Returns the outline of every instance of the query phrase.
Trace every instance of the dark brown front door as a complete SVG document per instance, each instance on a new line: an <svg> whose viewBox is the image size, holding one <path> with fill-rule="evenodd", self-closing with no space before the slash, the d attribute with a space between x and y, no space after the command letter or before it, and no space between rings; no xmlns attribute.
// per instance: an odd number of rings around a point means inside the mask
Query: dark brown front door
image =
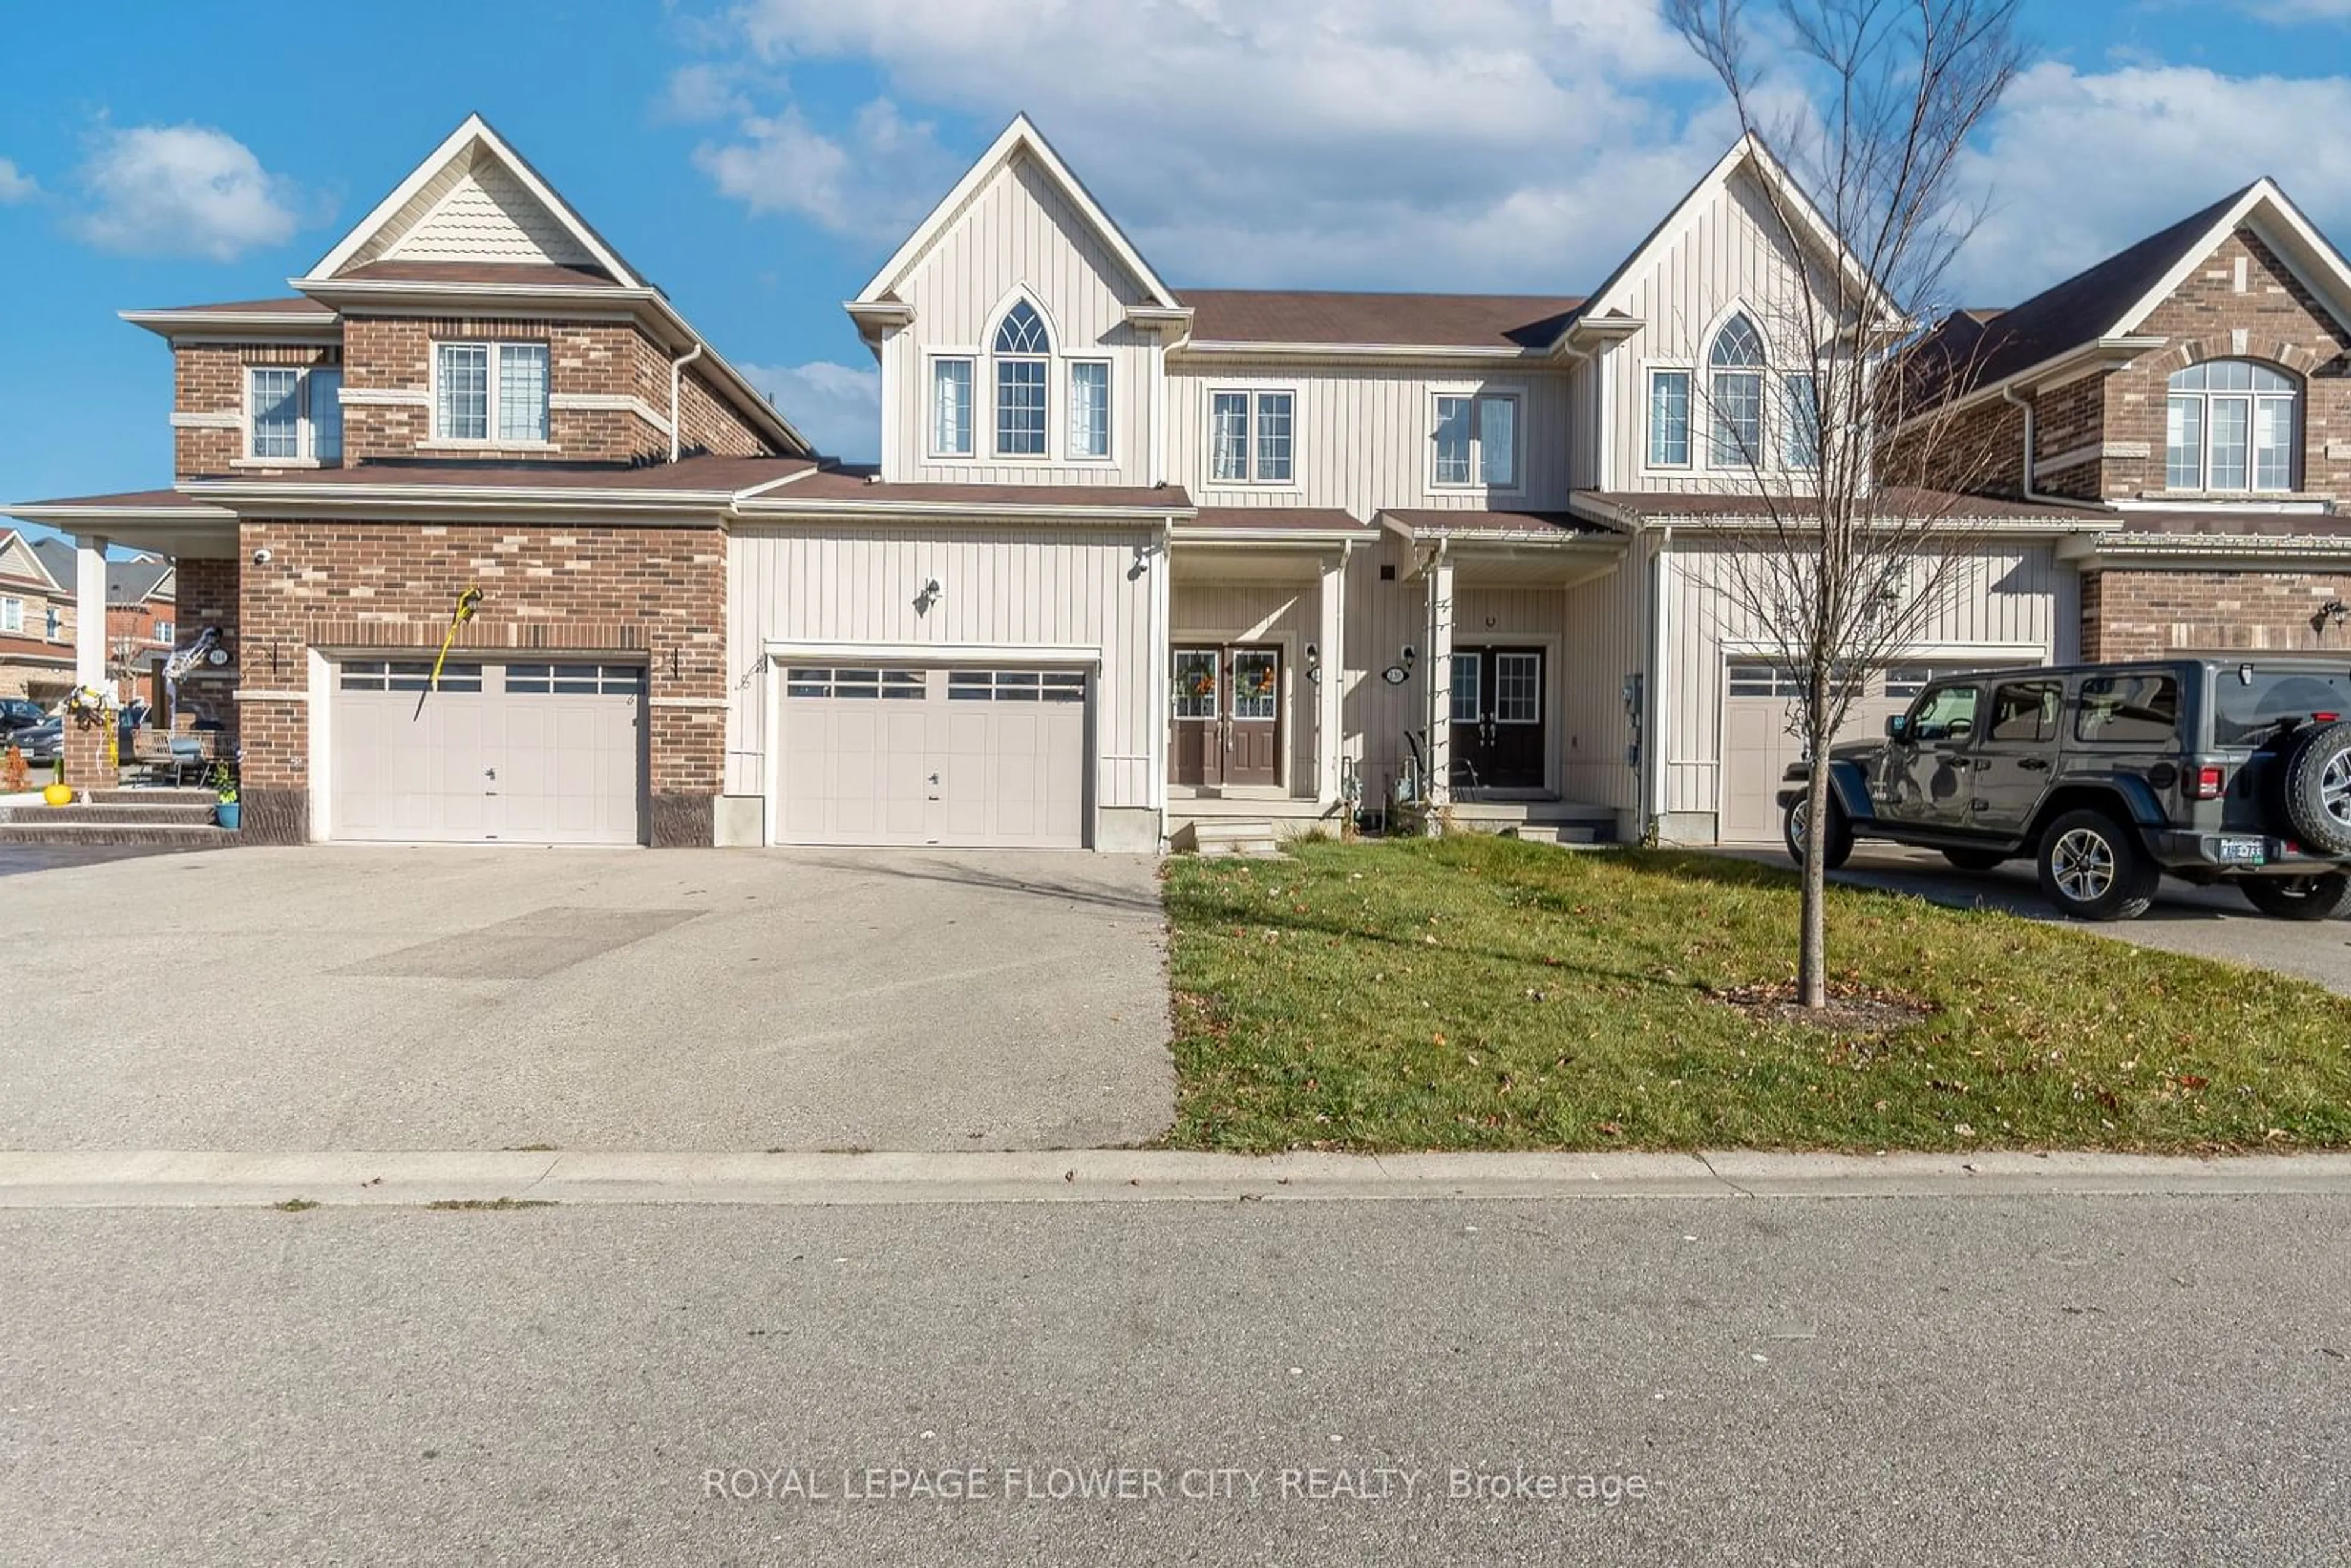
<svg viewBox="0 0 2351 1568"><path fill-rule="evenodd" d="M1538 648L1461 647L1452 653L1450 780L1455 790L1541 789L1545 784L1544 653Z"/></svg>
<svg viewBox="0 0 2351 1568"><path fill-rule="evenodd" d="M1171 663L1170 781L1193 786L1278 785L1283 723L1280 650L1269 644L1176 647Z"/></svg>

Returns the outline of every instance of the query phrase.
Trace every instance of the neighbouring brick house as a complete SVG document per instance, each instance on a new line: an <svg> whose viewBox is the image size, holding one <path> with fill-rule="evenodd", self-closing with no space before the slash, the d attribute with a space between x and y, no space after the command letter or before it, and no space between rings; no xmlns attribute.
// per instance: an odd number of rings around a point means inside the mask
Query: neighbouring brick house
<svg viewBox="0 0 2351 1568"><path fill-rule="evenodd" d="M2010 309L1958 311L1921 344L1916 363L1941 394L1923 401L1894 439L1888 467L1906 482L1950 484L2018 500L2055 500L2079 508L2078 532L2060 551L2080 575L2080 655L2095 661L2187 651L2351 652L2346 605L2351 599L2351 267L2271 181L2262 180Z"/></svg>
<svg viewBox="0 0 2351 1568"><path fill-rule="evenodd" d="M73 671L74 607L70 590L52 576L37 541L13 529L0 528L0 698L25 698L48 706L64 696L71 685Z"/></svg>
<svg viewBox="0 0 2351 1568"><path fill-rule="evenodd" d="M134 552L124 558L110 559L105 565L105 665L118 697L128 700L149 695L155 672L172 649L175 632L176 570L169 559L148 552ZM59 583L72 583L76 570L75 547L61 539L44 538L31 545L48 574ZM70 676L72 633L60 628L68 659L66 674ZM71 590L60 593L60 602L71 602Z"/></svg>
<svg viewBox="0 0 2351 1568"><path fill-rule="evenodd" d="M247 836L289 841L327 836L709 842L723 758L724 508L738 492L813 468L799 434L477 116L462 126L307 275L289 298L124 313L172 346L174 488L29 505L17 512L70 531L84 552L126 542L177 559L177 609L153 592L110 594L108 612L147 646L216 644L181 681L184 709L224 716L241 754ZM103 777L102 737L69 729L68 778ZM441 692L419 698L444 636L453 645ZM60 546L63 581L73 581L75 547Z"/></svg>

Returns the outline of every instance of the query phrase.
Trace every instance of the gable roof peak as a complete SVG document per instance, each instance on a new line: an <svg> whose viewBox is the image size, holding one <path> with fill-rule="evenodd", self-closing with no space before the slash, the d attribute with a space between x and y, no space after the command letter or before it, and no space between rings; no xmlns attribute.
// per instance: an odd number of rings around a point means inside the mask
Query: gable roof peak
<svg viewBox="0 0 2351 1568"><path fill-rule="evenodd" d="M1156 307L1169 310L1181 309L1180 302L1024 110L1018 113L850 303L852 308L893 303L898 284L990 180L1024 154L1043 171Z"/></svg>

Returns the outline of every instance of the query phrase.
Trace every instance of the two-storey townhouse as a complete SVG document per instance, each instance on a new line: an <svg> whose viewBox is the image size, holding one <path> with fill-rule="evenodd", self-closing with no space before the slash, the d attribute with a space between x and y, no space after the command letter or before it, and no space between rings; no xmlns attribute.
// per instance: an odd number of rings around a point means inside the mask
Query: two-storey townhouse
<svg viewBox="0 0 2351 1568"><path fill-rule="evenodd" d="M77 591L95 606L108 538L176 555L181 643L212 638L218 661L190 673L234 696L249 826L272 838L1067 845L1147 852L1220 822L1291 831L1408 797L1491 825L1699 839L1766 835L1787 728L1769 636L1728 610L1720 578L1755 518L1755 473L1720 450L1709 419L1732 407L1731 445L1781 451L1790 382L1813 359L1782 326L1799 298L1844 265L1832 236L1759 145L1735 146L1591 296L1385 295L1171 287L1026 119L1016 120L846 307L882 367L881 464L872 473L825 463L494 131L471 120L278 300L130 314L173 345L178 480L171 490L11 507L77 534ZM1899 664L1872 674L1874 703L1895 704L1930 662L2034 661L2075 651L2076 580L2053 559L2072 510L2030 500L1972 502L1969 586Z"/></svg>
<svg viewBox="0 0 2351 1568"><path fill-rule="evenodd" d="M73 604L52 573L33 539L13 529L0 528L0 697L23 698L48 706L61 700L70 688L73 673Z"/></svg>
<svg viewBox="0 0 2351 1568"><path fill-rule="evenodd" d="M1991 495L2073 504L2084 519L2060 559L2078 579L2080 653L2114 660L2179 651L2337 653L2351 645L2351 266L2273 182L2264 178L2009 308L1955 312L1920 346L1916 358L1944 394L1894 439L1891 463L1928 478L1941 477L1915 434L1928 424L1951 431L1938 451Z"/></svg>

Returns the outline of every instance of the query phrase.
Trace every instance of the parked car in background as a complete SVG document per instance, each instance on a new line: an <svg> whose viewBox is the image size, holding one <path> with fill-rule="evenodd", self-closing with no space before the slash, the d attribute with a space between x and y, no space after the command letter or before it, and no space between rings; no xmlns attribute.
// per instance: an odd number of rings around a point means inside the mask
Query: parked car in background
<svg viewBox="0 0 2351 1568"><path fill-rule="evenodd" d="M8 737L19 731L37 726L47 720L47 713L38 705L23 698L0 698L0 744L5 744Z"/></svg>
<svg viewBox="0 0 2351 1568"><path fill-rule="evenodd" d="M2261 913L2294 920L2325 919L2351 898L2351 662L2209 656L2046 669L2007 669L1949 676L1928 684L1906 713L1887 718L1884 740L1836 746L1827 760L1832 788L1823 833L1827 864L1841 865L1860 837L1937 849L1960 869L1985 870L2012 858L2033 858L2043 894L2063 914L2087 920L2131 919L2145 912L2164 873L2202 885L2230 883ZM1791 766L1779 797L1789 851L1800 860L1808 831L1804 786L1811 764Z"/></svg>
<svg viewBox="0 0 2351 1568"><path fill-rule="evenodd" d="M19 749L29 766L53 765L61 757L65 718L61 716L46 716L37 723L7 735L5 744ZM122 755L130 755L133 733L144 724L152 707L144 702L135 702L121 711L119 716L119 747Z"/></svg>

